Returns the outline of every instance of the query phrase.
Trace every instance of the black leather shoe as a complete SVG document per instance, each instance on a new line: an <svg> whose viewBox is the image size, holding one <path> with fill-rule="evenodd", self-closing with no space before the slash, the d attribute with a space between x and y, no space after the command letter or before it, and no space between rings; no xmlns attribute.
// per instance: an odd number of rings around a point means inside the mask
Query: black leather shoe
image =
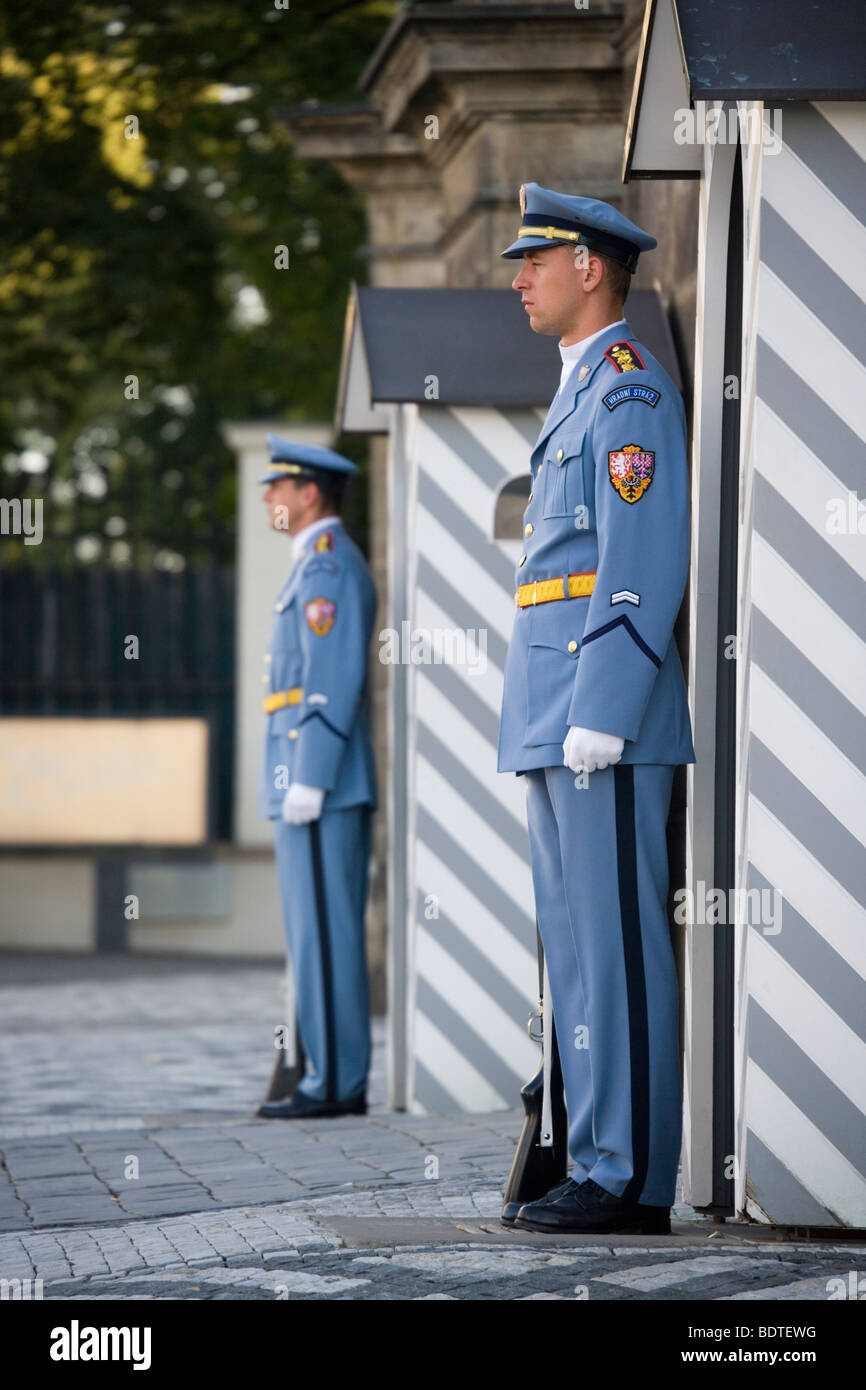
<svg viewBox="0 0 866 1390"><path fill-rule="evenodd" d="M527 1204L520 1201L513 1201L504 1204L500 1216L500 1224L508 1228L513 1228L519 1211ZM564 1179L541 1198L537 1199L532 1205L540 1205L551 1201L571 1183L572 1179Z"/></svg>
<svg viewBox="0 0 866 1390"><path fill-rule="evenodd" d="M598 1233L670 1234L670 1207L653 1206L627 1202L589 1179L579 1185L572 1181L556 1196L552 1193L536 1202L522 1206L514 1222L515 1228L549 1234Z"/></svg>
<svg viewBox="0 0 866 1390"><path fill-rule="evenodd" d="M352 1100L328 1102L316 1100L297 1090L291 1100L263 1102L256 1111L256 1117L280 1119L302 1119L348 1115L362 1115L367 1113L366 1095L362 1094Z"/></svg>

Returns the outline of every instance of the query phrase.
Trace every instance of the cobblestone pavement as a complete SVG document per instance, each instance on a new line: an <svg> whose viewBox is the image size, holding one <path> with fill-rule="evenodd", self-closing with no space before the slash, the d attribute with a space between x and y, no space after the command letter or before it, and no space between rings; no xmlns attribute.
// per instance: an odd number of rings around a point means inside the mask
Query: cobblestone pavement
<svg viewBox="0 0 866 1390"><path fill-rule="evenodd" d="M498 1223L502 1186L522 1117L517 1110L479 1116L419 1117L385 1111L383 1028L376 1026L370 1113L365 1117L287 1124L253 1119L252 1111L266 1089L273 1061L273 1025L280 1019L281 977L279 966L133 959L95 960L0 956L0 1060L5 1087L0 1108L0 1293L31 1295L52 1299L367 1299L820 1300L866 1273L866 1244L833 1237L821 1242L789 1240L762 1226L707 1221L679 1202L672 1237L549 1238L503 1230Z"/></svg>

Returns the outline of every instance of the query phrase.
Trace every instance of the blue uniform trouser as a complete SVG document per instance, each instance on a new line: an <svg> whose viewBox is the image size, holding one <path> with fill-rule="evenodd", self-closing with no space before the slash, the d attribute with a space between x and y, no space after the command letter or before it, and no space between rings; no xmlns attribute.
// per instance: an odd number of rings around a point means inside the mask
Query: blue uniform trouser
<svg viewBox="0 0 866 1390"><path fill-rule="evenodd" d="M289 952L292 965L298 1026L310 1069L299 1084L300 1091L317 1100L350 1100L365 1092L370 1059L369 995L365 951L365 912L370 841L371 812L368 804L324 812L318 820L302 826L275 820L275 848Z"/></svg>
<svg viewBox="0 0 866 1390"><path fill-rule="evenodd" d="M682 1123L678 1033L678 987L666 906L668 875L666 828L674 768L656 764L618 764L585 776L581 787L568 767L548 767L527 773L527 811L537 917L546 957L568 1114L571 1175L578 1183L590 1178L608 1191L631 1201L666 1206L674 1202Z"/></svg>

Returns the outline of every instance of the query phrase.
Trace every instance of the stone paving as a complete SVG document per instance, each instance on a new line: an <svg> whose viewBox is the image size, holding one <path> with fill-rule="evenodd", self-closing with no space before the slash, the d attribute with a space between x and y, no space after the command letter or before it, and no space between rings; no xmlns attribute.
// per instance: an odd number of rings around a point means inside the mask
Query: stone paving
<svg viewBox="0 0 866 1390"><path fill-rule="evenodd" d="M280 1020L281 972L278 965L124 958L96 960L0 956L0 1062L5 1084L0 1110L0 1297L35 1296L60 1300L366 1299L825 1300L840 1281L855 1288L866 1267L866 1243L831 1236L825 1241L796 1241L754 1224L710 1222L678 1202L672 1237L550 1238L504 1230L498 1224L502 1187L522 1118L517 1110L479 1116L410 1116L385 1110L384 1029L376 1024L369 1115L289 1124L252 1119L273 1063L273 1025Z"/></svg>

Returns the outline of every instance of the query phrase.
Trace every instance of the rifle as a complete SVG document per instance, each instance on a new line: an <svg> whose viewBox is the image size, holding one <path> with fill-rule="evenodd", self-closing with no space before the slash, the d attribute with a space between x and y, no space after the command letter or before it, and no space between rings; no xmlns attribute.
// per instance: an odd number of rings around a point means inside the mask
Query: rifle
<svg viewBox="0 0 866 1390"><path fill-rule="evenodd" d="M542 1064L537 1073L520 1089L525 1115L505 1189L504 1202L500 1219L503 1226L512 1227L520 1207L543 1196L568 1175L568 1126L561 1067L541 936L537 928L537 942L539 977L539 1008L529 1017L528 1034L536 1041L540 1036L533 1032L533 1022L538 1019L543 1052Z"/></svg>

